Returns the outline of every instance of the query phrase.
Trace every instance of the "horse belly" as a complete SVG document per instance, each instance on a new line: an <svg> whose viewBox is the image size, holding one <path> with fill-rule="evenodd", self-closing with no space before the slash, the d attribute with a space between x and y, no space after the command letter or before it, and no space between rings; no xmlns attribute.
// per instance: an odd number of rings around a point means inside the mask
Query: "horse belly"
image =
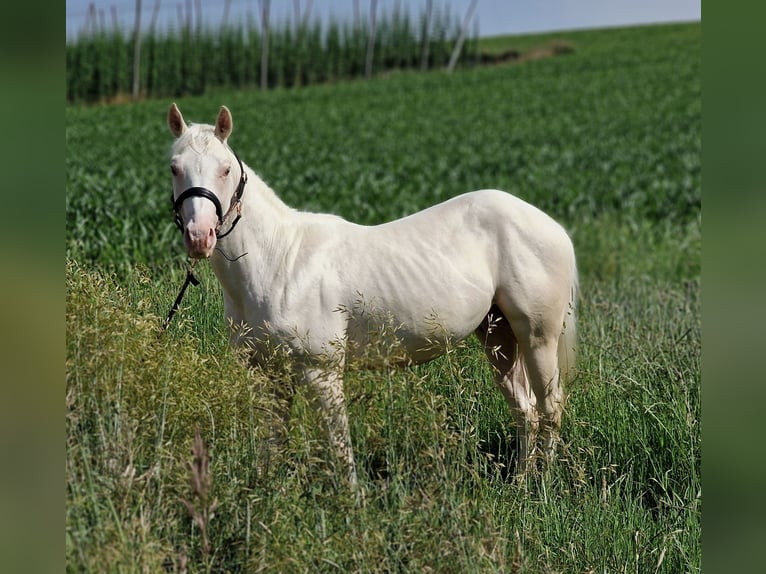
<svg viewBox="0 0 766 574"><path fill-rule="evenodd" d="M390 363L392 357L384 355L400 355L400 359L392 362L425 362L444 354L448 348L469 336L483 320L492 303L492 290L488 287L480 289L473 286L469 289L452 284L452 288L428 289L407 297L397 297L395 292L374 298L360 306L359 301L349 313L346 334L349 355L353 357L374 357Z"/></svg>

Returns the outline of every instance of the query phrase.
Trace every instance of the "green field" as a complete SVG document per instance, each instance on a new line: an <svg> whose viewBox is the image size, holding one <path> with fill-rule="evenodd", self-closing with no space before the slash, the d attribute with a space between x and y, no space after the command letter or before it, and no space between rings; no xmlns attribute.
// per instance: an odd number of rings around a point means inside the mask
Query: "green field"
<svg viewBox="0 0 766 574"><path fill-rule="evenodd" d="M441 359L413 369L350 372L345 383L364 500L360 501L340 485L318 421L299 391L287 446L266 456L269 390L283 371L253 371L228 347L219 288L207 264L200 265L201 287L191 290L175 323L161 340L156 331L184 276L183 242L171 220L168 153L172 138L164 121L170 99L121 106L66 107L67 453L66 555L68 571L172 571L186 560L188 571L697 572L701 561L700 303L701 233L701 141L700 24L581 32L487 41L525 46L565 40L575 51L555 58L442 73L396 73L372 80L271 91L216 91L177 100L187 120L212 123L221 103L232 109L235 127L229 143L290 205L301 209L332 212L366 225L396 218L472 189L499 187L534 203L561 221L573 236L581 277L579 371L568 388L559 459L521 482L511 479L513 424L477 343L469 340ZM196 427L210 448L212 491L205 503L191 497L188 467ZM202 508L214 498L218 506L208 525L210 552L204 552L201 532L181 498Z"/></svg>

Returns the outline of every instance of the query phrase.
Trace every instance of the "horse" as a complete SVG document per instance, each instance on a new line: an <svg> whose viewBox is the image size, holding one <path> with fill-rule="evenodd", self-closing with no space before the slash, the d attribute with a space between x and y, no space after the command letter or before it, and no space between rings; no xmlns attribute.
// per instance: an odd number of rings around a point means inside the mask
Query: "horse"
<svg viewBox="0 0 766 574"><path fill-rule="evenodd" d="M443 354L450 345L476 333L494 372L494 381L507 402L516 427L517 473L524 473L538 448L549 460L558 442L564 396L561 383L574 368L576 335L575 304L579 284L573 243L563 227L540 209L504 191L488 189L466 193L400 219L378 225L359 225L334 215L299 211L288 206L227 144L233 129L232 113L222 105L214 124L187 124L174 102L166 118L174 139L170 156L173 208L188 256L194 260L208 258L221 285L232 345L248 345L255 363L264 362L269 344L286 348L294 359L297 383L307 385L325 420L329 439L351 485L358 482L344 399L343 379L346 366L376 340L369 335L387 320L404 355L401 364L423 363ZM381 312L367 313L363 300Z"/></svg>

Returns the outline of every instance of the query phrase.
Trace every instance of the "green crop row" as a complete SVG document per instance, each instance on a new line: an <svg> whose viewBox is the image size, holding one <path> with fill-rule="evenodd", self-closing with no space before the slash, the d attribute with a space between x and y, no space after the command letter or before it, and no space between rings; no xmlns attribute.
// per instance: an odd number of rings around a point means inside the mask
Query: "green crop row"
<svg viewBox="0 0 766 574"><path fill-rule="evenodd" d="M140 51L139 86L141 94L147 97L172 97L200 94L215 88L243 89L261 85L262 46L263 29L251 18L240 23L194 29L186 27L151 30L142 34ZM289 87L361 77L366 74L366 61L371 28L367 23L331 21L325 25L319 20L297 24L283 22L270 26L268 33L267 83L269 87ZM67 81L67 102L102 101L129 94L132 90L135 38L118 28L85 32L66 45ZM375 27L372 72L379 73L396 69L421 68L424 56L428 68L446 66L460 32L459 22L446 11L435 12L427 22L425 13L417 19L397 10L380 15ZM477 40L474 33L465 44L461 54L460 63L475 62L477 55Z"/></svg>

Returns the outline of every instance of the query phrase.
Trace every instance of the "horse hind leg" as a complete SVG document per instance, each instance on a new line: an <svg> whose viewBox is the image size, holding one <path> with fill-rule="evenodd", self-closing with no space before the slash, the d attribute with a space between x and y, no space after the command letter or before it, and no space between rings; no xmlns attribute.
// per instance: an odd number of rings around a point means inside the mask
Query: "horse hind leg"
<svg viewBox="0 0 766 574"><path fill-rule="evenodd" d="M539 326L531 327L528 322L520 321L514 325L514 330L518 337L519 348L524 360L524 364L531 389L536 398L536 406L539 413L540 438L545 456L550 459L554 453L561 422L564 396L560 381L560 374L558 361L559 339L561 328L556 328L553 323L548 326Z"/></svg>
<svg viewBox="0 0 766 574"><path fill-rule="evenodd" d="M530 390L522 358L519 354L517 340L509 322L498 307L493 306L481 324L476 330L476 335L484 346L486 354L493 368L495 383L503 395L508 405L516 427L517 465L517 473L522 474L526 471L532 454L531 448L535 443L538 421L535 405L535 397Z"/></svg>

